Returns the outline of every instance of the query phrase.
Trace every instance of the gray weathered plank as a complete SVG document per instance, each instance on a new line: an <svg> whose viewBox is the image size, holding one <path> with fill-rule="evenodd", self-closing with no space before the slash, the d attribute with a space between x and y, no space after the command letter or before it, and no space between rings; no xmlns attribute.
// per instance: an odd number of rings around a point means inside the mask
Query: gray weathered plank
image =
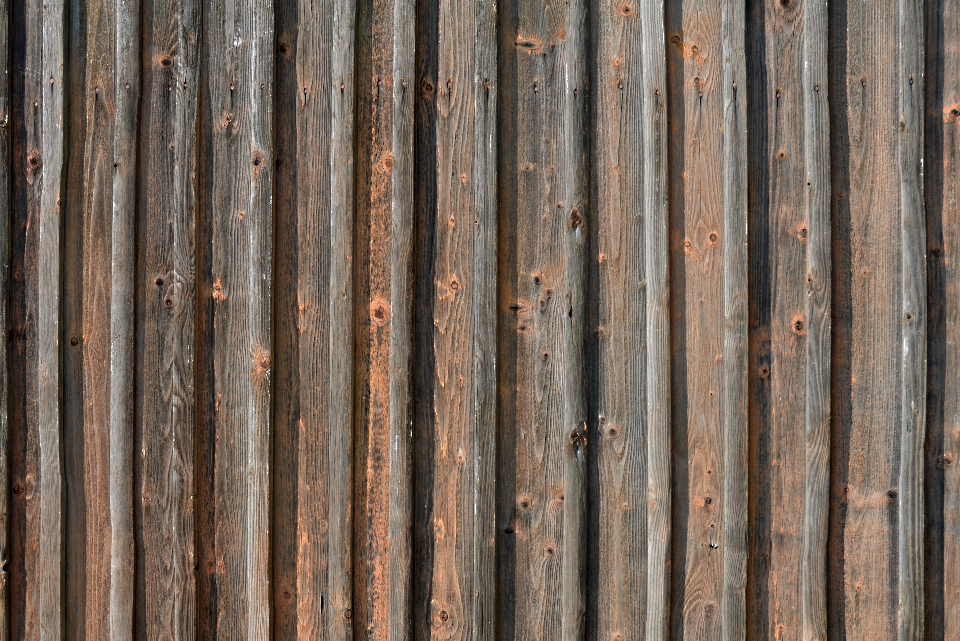
<svg viewBox="0 0 960 641"><path fill-rule="evenodd" d="M830 167L827 56L827 4L822 0L783 3L749 2L747 30L753 56L748 71L750 121L755 131L751 152L752 201L749 220L751 239L751 436L753 445L750 492L752 521L750 625L756 638L825 639L827 634L826 567L829 485L830 351Z"/></svg>
<svg viewBox="0 0 960 641"><path fill-rule="evenodd" d="M410 407L411 306L409 274L412 260L413 192L414 6L412 0L364 0L360 5L358 31L356 183L355 295L354 314L356 337L355 368L355 504L353 561L355 609L354 631L359 638L398 641L410 635L408 578L411 565L410 441L412 428Z"/></svg>
<svg viewBox="0 0 960 641"><path fill-rule="evenodd" d="M196 604L194 520L194 375L196 296L195 244L197 201L196 130L199 62L198 39L201 6L193 1L147 0L143 5L142 38L143 92L140 122L138 215L136 344L137 358L139 484L135 508L138 530L137 637L183 641L196 637Z"/></svg>
<svg viewBox="0 0 960 641"><path fill-rule="evenodd" d="M199 423L205 431L202 442L203 471L205 520L200 530L201 559L200 634L228 638L266 639L270 631L270 432L272 355L271 316L273 175L274 14L271 0L222 1L205 5L201 85L200 219L202 245L200 303L201 338L197 356L206 360L200 396L206 396Z"/></svg>
<svg viewBox="0 0 960 641"><path fill-rule="evenodd" d="M500 624L504 639L552 638L572 641L583 637L585 605L583 590L586 417L585 376L583 359L588 213L586 5L583 1L538 3L525 1L503 7L501 63L508 70L501 78L501 92L509 82L507 99L502 104L501 169L501 263L501 302L511 314L501 318L501 424L510 426L500 442L502 490L498 510L503 531L501 586L501 607L513 610Z"/></svg>
<svg viewBox="0 0 960 641"><path fill-rule="evenodd" d="M275 132L277 160L275 230L278 253L275 259L275 420L273 488L274 532L274 639L350 639L351 623L345 615L351 608L353 369L353 143L353 76L355 4L352 0L316 3L303 0L277 3L277 104Z"/></svg>
<svg viewBox="0 0 960 641"><path fill-rule="evenodd" d="M740 0L700 0L687 3L670 3L666 15L670 70L671 154L670 193L673 254L679 258L672 264L673 372L673 413L675 460L674 573L672 627L675 638L740 639L745 635L745 594L747 542L747 418L746 109L743 4Z"/></svg>
<svg viewBox="0 0 960 641"><path fill-rule="evenodd" d="M670 508L671 500L669 297L667 206L667 98L663 3L657 2L630 3L602 1L591 5L594 51L591 163L597 235L596 254L599 290L597 451L598 501L597 563L590 568L595 575L596 639L669 639Z"/></svg>

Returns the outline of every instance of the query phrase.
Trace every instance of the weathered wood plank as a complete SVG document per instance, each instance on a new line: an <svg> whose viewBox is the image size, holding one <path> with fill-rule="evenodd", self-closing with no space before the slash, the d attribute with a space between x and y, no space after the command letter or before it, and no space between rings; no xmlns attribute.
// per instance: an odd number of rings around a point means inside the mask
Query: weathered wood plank
<svg viewBox="0 0 960 641"><path fill-rule="evenodd" d="M0 0L0 75L0 139L0 240L0 297L0 328L7 331L8 271L10 256L11 206L10 179L11 175L10 156L10 123L11 91L9 36L10 0ZM11 496L9 492L12 454L9 427L9 402L7 349L8 341L0 338L0 487L5 488L0 494L0 641L8 641L10 632L9 566L11 559L10 550Z"/></svg>
<svg viewBox="0 0 960 641"><path fill-rule="evenodd" d="M355 502L353 560L354 588L354 629L359 639L398 640L410 634L408 578L411 566L411 482L410 441L412 432L410 399L411 315L411 282L413 223L413 140L414 4L409 0L362 0L358 14L357 125L355 259L355 443Z"/></svg>
<svg viewBox="0 0 960 641"><path fill-rule="evenodd" d="M591 543L598 548L590 572L595 574L596 630L590 636L603 639L668 639L669 631L670 508L671 500L669 298L667 207L667 98L663 3L657 2L631 3L605 1L590 5L594 55L591 162L593 183L592 209L596 215L599 299L598 320L598 397L595 448L598 481L597 532Z"/></svg>
<svg viewBox="0 0 960 641"><path fill-rule="evenodd" d="M829 488L830 352L830 182L827 44L827 4L822 0L747 3L749 106L752 129L750 190L751 428L751 589L748 618L755 638L826 639L826 554Z"/></svg>
<svg viewBox="0 0 960 641"><path fill-rule="evenodd" d="M353 376L353 292L352 267L354 223L353 186L353 76L355 3L351 0L319 3L293 0L277 4L277 98L275 134L277 161L276 246L281 249L275 258L275 337L274 538L274 639L350 639L351 596Z"/></svg>
<svg viewBox="0 0 960 641"><path fill-rule="evenodd" d="M586 417L584 354L588 200L586 7L584 1L565 2L520 2L502 7L501 32L502 90L509 92L501 106L502 123L500 176L501 240L500 300L509 315L501 315L501 426L506 426L498 450L502 456L498 513L505 540L498 551L505 563L500 576L501 607L513 610L501 620L500 636L506 639L552 638L572 641L583 637L585 605L583 590Z"/></svg>
<svg viewBox="0 0 960 641"><path fill-rule="evenodd" d="M64 155L64 50L65 6L61 0L42 2L18 1L11 6L11 61L13 69L11 116L13 139L12 207L9 370L10 376L11 484L13 497L11 509L11 554L10 627L12 639L58 639L62 637L63 555L63 483L60 433L60 232L62 176Z"/></svg>
<svg viewBox="0 0 960 641"><path fill-rule="evenodd" d="M672 263L673 374L674 480L674 569L672 629L675 638L740 639L745 635L745 599L747 536L747 396L746 111L743 4L740 0L707 0L669 4L666 16L670 86L670 158L671 248L674 256L683 257Z"/></svg>
<svg viewBox="0 0 960 641"><path fill-rule="evenodd" d="M270 631L270 435L272 350L271 321L273 170L274 14L271 0L213 1L203 9L204 32L201 79L200 174L200 300L198 356L205 361L196 392L203 400L199 420L202 469L198 476L203 514L200 530L200 635L227 638L267 639Z"/></svg>
<svg viewBox="0 0 960 641"><path fill-rule="evenodd" d="M143 95L140 122L138 215L136 343L137 355L137 495L135 510L138 533L137 552L136 637L183 641L196 638L196 591L194 433L195 412L194 373L196 314L197 112L199 57L198 46L201 5L192 1L146 0L143 5L142 38Z"/></svg>
<svg viewBox="0 0 960 641"><path fill-rule="evenodd" d="M418 172L417 271L417 380L415 504L416 520L414 619L418 639L492 639L495 632L495 571L494 468L496 441L496 240L497 218L496 181L496 13L493 4L471 0L421 4L418 39L426 51L418 62L421 106L430 113L418 115L417 160L427 167Z"/></svg>
<svg viewBox="0 0 960 641"><path fill-rule="evenodd" d="M919 1L879 1L831 5L831 55L835 65L831 93L835 131L832 164L834 168L834 333L833 417L834 435L832 545L830 572L835 573L831 627L853 638L919 639L923 628L921 452L924 432L926 358L925 239L922 197L923 14Z"/></svg>
<svg viewBox="0 0 960 641"><path fill-rule="evenodd" d="M924 471L924 638L930 641L945 641L960 635L960 579L952 570L960 560L960 476L956 459L960 451L960 393L960 279L957 274L960 261L960 218L957 214L960 192L958 165L960 161L960 138L957 124L960 117L960 5L954 0L934 0L926 3L924 92L926 111L924 134L924 191L926 214L927 251L928 347L927 414Z"/></svg>

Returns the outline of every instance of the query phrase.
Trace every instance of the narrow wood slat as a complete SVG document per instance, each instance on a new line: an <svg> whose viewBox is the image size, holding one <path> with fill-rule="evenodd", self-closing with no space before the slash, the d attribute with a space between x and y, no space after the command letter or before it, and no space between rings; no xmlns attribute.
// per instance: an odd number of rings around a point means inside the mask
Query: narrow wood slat
<svg viewBox="0 0 960 641"><path fill-rule="evenodd" d="M355 369L353 603L353 630L357 638L398 641L409 636L409 575L411 567L411 417L410 406L411 309L409 273L411 269L413 228L413 140L414 4L409 0L363 0L359 6L357 89L355 288L354 317L356 336Z"/></svg>
<svg viewBox="0 0 960 641"><path fill-rule="evenodd" d="M830 179L826 1L749 2L747 28L751 58L748 63L749 119L756 132L752 142L750 223L751 255L751 484L751 564L750 625L756 638L827 639L826 562L829 487L830 353Z"/></svg>
<svg viewBox="0 0 960 641"><path fill-rule="evenodd" d="M10 160L10 126L11 90L9 37L10 1L0 0L0 75L0 135L0 240L0 302L0 327L5 333L8 329L7 314L8 288L9 284L11 203L10 182L11 171ZM10 481L11 445L9 426L9 380L7 363L8 341L0 338L0 487L6 488L0 495L0 641L8 641L10 633L10 575L9 570L11 559L10 537L11 509Z"/></svg>
<svg viewBox="0 0 960 641"><path fill-rule="evenodd" d="M831 563L834 583L832 627L849 637L912 640L921 638L923 606L921 461L925 422L926 297L924 208L922 202L923 17L919 1L878 1L831 6L831 52L835 65L831 98L837 130L834 135L834 353L833 404L834 448L834 509Z"/></svg>
<svg viewBox="0 0 960 641"><path fill-rule="evenodd" d="M201 81L200 225L200 342L197 356L205 362L199 382L202 471L197 471L203 515L199 534L200 554L199 634L206 637L266 639L270 632L270 430L272 353L271 320L273 173L274 14L270 0L244 0L239 2L219 1L205 5Z"/></svg>
<svg viewBox="0 0 960 641"><path fill-rule="evenodd" d="M499 636L505 639L549 638L570 641L584 637L585 598L583 593L585 462L587 426L583 348L586 304L586 265L589 211L586 146L587 109L586 3L578 0L542 3L524 1L501 7L501 90L507 92L501 104L501 224L500 262L501 316L501 426L498 512L504 540L498 551L503 566L500 573L501 611L512 611L501 620Z"/></svg>
<svg viewBox="0 0 960 641"><path fill-rule="evenodd" d="M135 511L137 528L136 637L186 641L197 636L194 455L195 394L194 389L196 311L197 115L200 7L199 3L146 0L143 4L142 37L143 93L139 134L138 248L136 331L138 408L136 461L137 469Z"/></svg>
<svg viewBox="0 0 960 641"><path fill-rule="evenodd" d="M321 3L291 0L277 4L277 87L275 133L277 161L275 227L277 254L275 258L275 421L273 487L274 639L350 639L351 596L353 360L353 292L352 267L354 224L353 197L353 75L355 6L351 0Z"/></svg>
<svg viewBox="0 0 960 641"><path fill-rule="evenodd" d="M605 1L591 5L594 59L593 118L591 154L594 214L597 220L598 318L598 396L595 447L598 480L597 533L590 544L597 547L596 561L590 568L597 610L592 638L666 640L669 636L670 509L671 501L669 298L667 207L667 94L663 3L655 2L637 4Z"/></svg>
<svg viewBox="0 0 960 641"><path fill-rule="evenodd" d="M489 3L465 0L429 3L429 15L422 15L418 37L431 60L418 62L421 104L427 112L418 118L418 160L425 168L417 173L421 195L418 200L417 361L417 455L415 481L417 525L414 614L417 637L439 639L492 639L495 632L495 571L494 465L496 448L496 250L497 212L496 185L496 12Z"/></svg>
<svg viewBox="0 0 960 641"><path fill-rule="evenodd" d="M746 91L749 87L744 61L744 4L738 0L708 0L669 4L666 17L671 112L670 153L671 252L679 259L672 263L673 376L674 476L674 569L672 626L674 638L741 639L745 634L745 595L747 548L747 432Z"/></svg>

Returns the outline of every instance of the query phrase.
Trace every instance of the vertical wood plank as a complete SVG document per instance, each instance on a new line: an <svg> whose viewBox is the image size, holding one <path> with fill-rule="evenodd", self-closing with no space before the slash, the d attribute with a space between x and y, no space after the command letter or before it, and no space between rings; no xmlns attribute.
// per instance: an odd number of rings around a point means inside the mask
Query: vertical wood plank
<svg viewBox="0 0 960 641"><path fill-rule="evenodd" d="M277 4L277 52L276 137L277 171L275 299L275 421L273 487L274 639L350 639L351 589L353 374L353 292L352 269L354 223L353 196L354 35L356 4L351 0L317 3L293 0Z"/></svg>
<svg viewBox="0 0 960 641"><path fill-rule="evenodd" d="M662 2L637 3L603 0L590 5L593 34L593 119L591 153L593 207L596 217L599 297L598 324L598 414L596 422L597 508L596 565L592 565L596 628L590 636L602 639L668 639L669 631L670 508L671 504L669 293L667 207L667 108L666 59Z"/></svg>
<svg viewBox="0 0 960 641"><path fill-rule="evenodd" d="M15 639L58 639L62 637L63 557L63 483L60 432L59 374L60 364L60 232L62 176L64 153L64 46L65 10L62 0L42 3L26 0L12 4L12 65L15 70L12 85L13 171L10 314L10 399L12 519L11 636Z"/></svg>
<svg viewBox="0 0 960 641"><path fill-rule="evenodd" d="M196 578L194 452L195 395L194 390L196 312L197 112L201 5L190 0L144 0L142 34L143 101L141 105L138 210L138 269L136 273L137 386L136 517L137 529L136 636L184 641L196 637Z"/></svg>
<svg viewBox="0 0 960 641"><path fill-rule="evenodd" d="M672 272L673 365L674 493L673 637L680 638L740 639L745 635L746 532L747 510L747 419L746 88L744 48L744 4L738 0L696 1L670 4L666 14L670 87L670 184Z"/></svg>
<svg viewBox="0 0 960 641"><path fill-rule="evenodd" d="M411 560L411 513L410 442L412 430L410 399L411 318L413 202L413 140L414 4L409 0L363 0L359 6L357 90L357 167L356 180L355 297L356 348L355 357L355 497L353 573L354 577L354 628L359 639L398 640L410 635L408 580Z"/></svg>
<svg viewBox="0 0 960 641"><path fill-rule="evenodd" d="M205 361L197 390L204 403L200 410L202 478L201 507L205 512L200 529L200 635L230 638L267 639L270 630L269 553L270 435L272 354L271 321L273 170L274 14L271 0L217 1L207 4L203 13L204 53L201 75L200 178L200 335L197 355Z"/></svg>
<svg viewBox="0 0 960 641"><path fill-rule="evenodd" d="M452 639L492 639L495 632L495 571L494 462L496 443L496 177L496 4L462 0L453 2L422 3L419 40L428 52L418 63L421 105L430 113L418 117L417 160L427 166L418 173L417 326L417 454L415 478L416 546L414 617L417 638Z"/></svg>
<svg viewBox="0 0 960 641"><path fill-rule="evenodd" d="M7 0L0 0L0 77L0 160L0 328L7 333L7 313L10 255L11 210L10 121L11 94L9 21L11 3ZM8 641L10 632L10 577L9 570L11 559L10 537L11 507L10 481L12 453L11 448L9 414L8 341L0 338L0 486L3 490L0 494L0 641Z"/></svg>
<svg viewBox="0 0 960 641"><path fill-rule="evenodd" d="M944 641L960 635L960 580L952 570L960 559L960 475L956 459L960 451L960 433L955 429L960 422L960 320L960 280L957 269L960 258L960 219L957 215L960 150L957 122L960 117L960 5L954 0L935 0L926 3L924 93L926 109L924 132L924 197L926 206L928 330L927 343L928 368L926 441L924 463L924 638L930 641Z"/></svg>
<svg viewBox="0 0 960 641"><path fill-rule="evenodd" d="M858 638L919 639L922 633L922 447L925 427L926 283L924 210L922 200L923 15L920 2L899 0L831 5L832 51L835 67L831 93L838 136L834 136L835 197L833 253L839 260L834 273L834 333L833 424L843 430L834 437L833 488L834 499L832 573L836 577L831 600L837 607L831 622L836 633Z"/></svg>
<svg viewBox="0 0 960 641"><path fill-rule="evenodd" d="M514 610L501 621L500 635L505 639L549 638L570 641L584 637L584 578L586 402L583 359L588 213L586 4L576 0L569 2L520 2L504 6L501 27L502 90L509 85L500 113L505 122L501 143L501 242L500 302L506 309L501 315L501 387L502 397L500 454L504 454L498 512L506 541L499 547L505 564L501 572L501 607Z"/></svg>
<svg viewBox="0 0 960 641"><path fill-rule="evenodd" d="M750 191L751 463L751 587L748 618L755 638L826 639L826 540L828 527L830 384L830 179L827 57L827 4L821 0L788 0L779 3L749 1L747 17L751 155Z"/></svg>

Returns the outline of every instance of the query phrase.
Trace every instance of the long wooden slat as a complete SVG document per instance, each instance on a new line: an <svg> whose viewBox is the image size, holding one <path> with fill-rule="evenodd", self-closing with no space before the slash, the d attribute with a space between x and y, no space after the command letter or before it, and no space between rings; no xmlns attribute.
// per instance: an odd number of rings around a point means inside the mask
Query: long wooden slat
<svg viewBox="0 0 960 641"><path fill-rule="evenodd" d="M410 395L411 319L410 281L413 229L413 141L414 3L410 0L361 0L358 14L357 125L354 321L357 334L355 358L354 527L353 563L354 595L353 631L359 639L399 641L410 636L409 579L411 556L411 420Z"/></svg>
<svg viewBox="0 0 960 641"><path fill-rule="evenodd" d="M470 0L448 2L422 3L418 40L427 51L417 63L422 110L417 122L418 175L417 291L416 425L415 522L414 619L417 639L492 639L495 632L495 568L494 468L496 441L496 174L496 12L492 4Z"/></svg>
<svg viewBox="0 0 960 641"><path fill-rule="evenodd" d="M596 426L597 503L597 532L590 541L597 549L589 571L596 577L588 584L597 609L590 638L666 640L669 636L670 505L671 501L669 294L667 208L667 93L663 3L655 2L636 3L604 0L591 5L594 60L593 117L591 153L593 209L597 220L598 318L598 400Z"/></svg>
<svg viewBox="0 0 960 641"><path fill-rule="evenodd" d="M922 457L924 430L926 358L925 241L922 195L923 18L921 3L910 0L878 0L831 5L831 53L835 66L831 88L834 184L834 290L833 461L833 501L831 569L833 583L831 627L849 638L916 640L922 635Z"/></svg>
<svg viewBox="0 0 960 641"><path fill-rule="evenodd" d="M0 240L0 326L0 330L7 331L8 272L10 253L9 243L11 214L10 183L11 170L10 161L10 115L11 100L9 34L10 0L0 0ZM6 488L0 495L0 641L8 641L10 631L9 570L10 556L10 510L11 506L10 483L11 444L9 428L9 397L8 392L7 341L0 338L0 487Z"/></svg>
<svg viewBox="0 0 960 641"><path fill-rule="evenodd" d="M960 453L960 432L956 428L960 414L960 297L960 218L957 214L960 197L958 166L960 159L960 19L960 5L954 0L935 0L926 3L924 98L927 107L924 130L924 189L927 239L928 361L926 439L924 469L924 638L930 641L944 641L960 636L960 579L953 570L960 561L960 469L957 458Z"/></svg>
<svg viewBox="0 0 960 641"><path fill-rule="evenodd" d="M202 516L198 535L200 547L199 635L203 637L266 639L270 631L270 445L272 345L271 320L273 173L274 14L271 0L216 1L204 6L201 88L200 163L200 267L198 356L204 362L198 382L201 461L198 479Z"/></svg>
<svg viewBox="0 0 960 641"><path fill-rule="evenodd" d="M777 2L748 2L747 32L751 54L748 64L749 120L752 125L750 229L751 259L750 319L751 397L751 546L749 620L755 638L827 639L826 566L829 486L830 350L830 181L827 51L827 5L823 0Z"/></svg>
<svg viewBox="0 0 960 641"><path fill-rule="evenodd" d="M137 528L136 637L185 641L196 637L196 560L194 532L195 497L194 474L196 266L197 154L196 137L199 55L200 4L190 1L144 0L142 35L143 94L140 121L138 216L136 341L137 357L137 498L135 508Z"/></svg>
<svg viewBox="0 0 960 641"><path fill-rule="evenodd" d="M586 145L587 108L586 3L575 0L543 3L524 1L501 7L501 118L502 124L500 178L501 225L500 266L501 343L500 484L498 514L503 542L499 547L501 608L512 612L501 618L499 637L506 639L550 638L568 641L583 638L585 603L583 591L585 462L587 426L583 348L585 327L588 200Z"/></svg>
<svg viewBox="0 0 960 641"><path fill-rule="evenodd" d="M351 599L353 356L353 292L352 267L354 224L353 197L353 74L355 5L352 0L317 3L304 0L277 3L277 98L275 134L277 159L275 226L277 252L275 259L275 419L273 487L274 639L349 639Z"/></svg>
<svg viewBox="0 0 960 641"><path fill-rule="evenodd" d="M666 16L670 86L670 184L672 277L674 476L674 564L672 629L674 638L741 639L745 634L745 598L747 539L747 435L746 90L750 88L745 75L743 4L740 0L707 0L669 4Z"/></svg>

